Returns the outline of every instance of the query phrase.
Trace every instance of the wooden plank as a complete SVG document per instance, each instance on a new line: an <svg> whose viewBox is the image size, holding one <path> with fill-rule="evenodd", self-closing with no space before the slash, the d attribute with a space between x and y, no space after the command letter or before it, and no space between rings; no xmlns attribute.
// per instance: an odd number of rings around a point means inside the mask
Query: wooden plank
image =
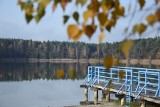
<svg viewBox="0 0 160 107"><path fill-rule="evenodd" d="M160 104L160 99L159 98L155 98L147 95L141 95L137 98L144 100L155 103ZM118 91L118 89L116 89L110 88L110 92L112 92L117 93ZM93 87L101 89L103 89L103 86L99 85L94 85ZM125 90L124 92L123 90L121 94L126 94ZM137 95L132 96L135 97ZM107 90L107 89L106 88L106 90Z"/></svg>
<svg viewBox="0 0 160 107"><path fill-rule="evenodd" d="M87 85L80 85L80 88L87 88Z"/></svg>

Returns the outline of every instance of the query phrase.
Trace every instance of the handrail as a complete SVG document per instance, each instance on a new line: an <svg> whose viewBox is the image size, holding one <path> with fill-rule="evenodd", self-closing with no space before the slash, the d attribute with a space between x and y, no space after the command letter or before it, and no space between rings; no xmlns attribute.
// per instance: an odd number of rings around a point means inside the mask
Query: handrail
<svg viewBox="0 0 160 107"><path fill-rule="evenodd" d="M106 82L103 88L105 90L108 85L109 82L107 82L112 80L112 84L114 82L118 83L115 85L121 85L119 89L118 90L117 94L119 94L122 89L129 84L130 84L130 87L125 89L130 91L130 96L133 96L134 98L134 92L138 93L135 98L139 98L138 97L142 92L143 89L144 91L143 95L144 94L146 94L151 91L156 93L153 95L156 97L160 97L160 69L141 68L131 67L116 66L112 67L108 70L103 66L88 66L88 74L84 81L84 83L87 82L89 87L91 87L97 82L100 86L101 82ZM119 72L121 71L125 72L124 77L125 78L120 78L119 76ZM137 86L137 88L134 88L133 85L134 83L134 86ZM143 84L143 88L142 86Z"/></svg>

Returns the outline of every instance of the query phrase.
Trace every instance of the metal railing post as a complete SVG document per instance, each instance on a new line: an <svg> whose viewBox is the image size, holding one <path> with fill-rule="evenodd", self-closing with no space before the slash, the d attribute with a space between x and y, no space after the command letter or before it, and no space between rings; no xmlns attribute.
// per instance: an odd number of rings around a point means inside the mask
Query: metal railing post
<svg viewBox="0 0 160 107"><path fill-rule="evenodd" d="M99 85L99 80L100 74L99 67L98 69L98 83Z"/></svg>
<svg viewBox="0 0 160 107"><path fill-rule="evenodd" d="M133 70L131 68L131 73L130 84L131 84L130 91L130 95L132 95L133 85Z"/></svg>
<svg viewBox="0 0 160 107"><path fill-rule="evenodd" d="M88 65L88 72L87 77L88 75L87 82L89 82L89 80L90 76L89 78L90 72L90 67Z"/></svg>
<svg viewBox="0 0 160 107"><path fill-rule="evenodd" d="M120 70L119 72L119 66L118 68L118 82L120 80L119 78L119 74Z"/></svg>
<svg viewBox="0 0 160 107"><path fill-rule="evenodd" d="M159 73L158 78L158 86L159 98L160 96L160 70L159 72L158 75Z"/></svg>
<svg viewBox="0 0 160 107"><path fill-rule="evenodd" d="M110 68L110 77L112 80L112 68Z"/></svg>
<svg viewBox="0 0 160 107"><path fill-rule="evenodd" d="M147 70L146 68L145 77L145 94L147 93L147 89L146 91L147 85L146 87L147 83Z"/></svg>

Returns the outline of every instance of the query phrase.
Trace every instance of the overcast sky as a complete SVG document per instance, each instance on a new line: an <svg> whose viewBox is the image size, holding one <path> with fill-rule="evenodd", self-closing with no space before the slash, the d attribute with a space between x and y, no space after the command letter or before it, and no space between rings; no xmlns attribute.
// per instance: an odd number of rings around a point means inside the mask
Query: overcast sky
<svg viewBox="0 0 160 107"><path fill-rule="evenodd" d="M37 25L35 21L31 21L31 23L27 24L25 18L24 14L21 10L19 6L17 4L17 0L0 0L0 38L11 38L28 39L44 41L50 40L51 41L70 41L72 40L68 40L67 31L66 33L67 25L63 25L63 17L61 17L65 14L72 14L70 13L73 12L77 9L72 3L68 5L65 13L62 10L59 5L54 13L52 13L51 5L47 6L46 14L38 24ZM110 33L106 31L105 33L106 37L103 41L104 42L109 42L120 41L124 39L125 37L122 33L125 27L128 25L130 16L127 18L123 18L118 21L116 27L112 29L111 33ZM87 38L84 34L79 41L82 41L90 43L98 43L98 37L100 33L99 29L97 29L96 33L95 33L91 39L91 40ZM122 5L126 7L126 9L128 5L130 0L124 0L120 0ZM153 0L147 0L146 8L149 5L154 3ZM137 15L134 19L136 20L134 21L133 19L133 24L141 17ZM67 24L75 23L71 18ZM84 9L86 8L81 8L83 9L78 10L81 14ZM134 5L135 1L136 0L131 0L132 1L132 5ZM146 36L149 37L155 37L155 35L149 35L151 36Z"/></svg>

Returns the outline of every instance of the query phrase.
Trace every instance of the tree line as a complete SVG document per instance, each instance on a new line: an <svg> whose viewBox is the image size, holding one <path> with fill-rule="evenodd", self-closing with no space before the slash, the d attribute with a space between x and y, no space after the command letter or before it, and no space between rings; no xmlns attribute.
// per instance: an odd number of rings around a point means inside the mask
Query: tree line
<svg viewBox="0 0 160 107"><path fill-rule="evenodd" d="M0 74L0 81L23 81L42 79L52 80L56 80L57 79L56 74L57 70L62 69L64 69L64 77L60 79L73 79L71 78L70 78L69 71L71 68L75 70L76 78L77 80L85 78L88 64L86 63L80 63L82 64L76 63L6 63L0 63L0 69L1 67Z"/></svg>
<svg viewBox="0 0 160 107"><path fill-rule="evenodd" d="M121 50L122 46L122 42L104 43L97 44L93 43L77 42L66 42L50 41L46 41L40 42L42 41L37 41L18 39L7 39L1 38L0 41L0 58L39 58L45 59L64 58L77 59L85 59L96 58L94 59L102 58L107 55L112 54L115 58L124 59L125 59L125 56L123 55ZM160 59L160 36L155 38L140 39L134 40L134 44L132 48L129 53L129 58L144 59Z"/></svg>

